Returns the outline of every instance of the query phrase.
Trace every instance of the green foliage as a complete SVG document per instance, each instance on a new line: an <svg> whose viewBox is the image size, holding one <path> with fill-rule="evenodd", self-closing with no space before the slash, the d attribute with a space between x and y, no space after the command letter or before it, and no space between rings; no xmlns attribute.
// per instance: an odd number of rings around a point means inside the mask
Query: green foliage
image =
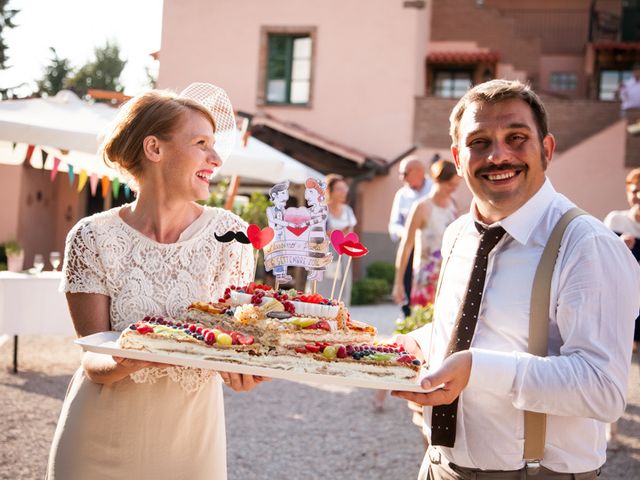
<svg viewBox="0 0 640 480"><path fill-rule="evenodd" d="M225 203L226 196L226 192L228 188L229 184L229 179L224 179L219 182L211 192L209 199L203 203L208 206L213 207L223 208Z"/></svg>
<svg viewBox="0 0 640 480"><path fill-rule="evenodd" d="M393 263L382 261L375 261L370 264L367 268L367 277L371 278L382 279L388 283L389 287L389 293L393 285L395 274L395 267Z"/></svg>
<svg viewBox="0 0 640 480"><path fill-rule="evenodd" d="M11 240L4 243L4 251L7 256L18 255L23 251L23 249L19 242L18 242L14 240Z"/></svg>
<svg viewBox="0 0 640 480"><path fill-rule="evenodd" d="M396 322L396 329L394 333L399 334L406 334L422 326L432 322L433 318L433 305L430 304L426 306L414 306L411 310L411 315L403 319L398 319Z"/></svg>
<svg viewBox="0 0 640 480"><path fill-rule="evenodd" d="M7 46L2 36L4 29L15 28L17 25L13 21L14 16L19 12L19 10L11 9L6 9L10 0L0 0L0 70L8 68L7 63L9 58L6 54Z"/></svg>
<svg viewBox="0 0 640 480"><path fill-rule="evenodd" d="M96 47L94 51L95 55L95 60L86 64L80 68L70 81L70 85L75 92L80 96L84 96L89 89L99 89L111 91L122 92L123 88L119 80L121 73L127 61L120 58L120 49L118 45L107 41L104 47Z"/></svg>
<svg viewBox="0 0 640 480"><path fill-rule="evenodd" d="M271 204L266 196L259 192L252 192L248 202L234 205L233 211L248 223L257 225L261 228L265 227L268 223L266 213L266 208ZM225 204L227 191L229 184L229 179L224 179L218 183L211 193L209 199L203 204L213 207L223 208Z"/></svg>
<svg viewBox="0 0 640 480"><path fill-rule="evenodd" d="M43 95L53 96L66 87L66 85L72 72L72 68L69 60L65 58L60 58L54 48L50 47L53 57L50 61L49 65L45 67L43 78L37 81L38 91L37 89L37 94L41 96Z"/></svg>
<svg viewBox="0 0 640 480"><path fill-rule="evenodd" d="M270 204L270 202L266 196L259 192L252 192L248 202L240 207L239 211L235 212L250 224L255 224L262 228L266 226L268 222L266 213L266 209Z"/></svg>
<svg viewBox="0 0 640 480"><path fill-rule="evenodd" d="M363 305L377 303L385 297L389 292L389 284L383 279L367 277L357 281L353 284L351 302L354 305Z"/></svg>

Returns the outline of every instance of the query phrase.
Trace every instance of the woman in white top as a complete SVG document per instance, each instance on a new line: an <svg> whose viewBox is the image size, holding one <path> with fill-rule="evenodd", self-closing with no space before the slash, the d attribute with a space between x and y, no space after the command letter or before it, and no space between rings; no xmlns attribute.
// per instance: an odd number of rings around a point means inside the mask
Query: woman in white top
<svg viewBox="0 0 640 480"><path fill-rule="evenodd" d="M209 179L223 163L214 149L218 113L193 100L167 92L151 91L130 100L120 112L115 129L105 141L104 157L128 172L139 185L135 202L80 220L67 236L63 285L74 325L79 337L111 330L119 331L147 315L176 318L183 313L191 302L216 300L230 283L241 284L251 279L253 268L251 246L216 241L214 234L247 229L244 221L227 211L199 206L195 201L209 197ZM221 376L233 390L251 390L261 378L145 362L86 352L69 386L51 448L47 474L48 480L101 479L226 479L226 445Z"/></svg>
<svg viewBox="0 0 640 480"><path fill-rule="evenodd" d="M413 284L411 294L411 305L419 305L424 306L433 302L440 268L442 239L445 229L458 215L457 208L453 199L452 195L459 186L460 180L453 162L443 159L434 163L431 168L431 175L434 181L432 189L426 198L415 204L407 220L405 233L399 245L396 257L396 273L393 292L395 302L402 303L405 297L403 282L403 273L407 265L410 253L415 246Z"/></svg>
<svg viewBox="0 0 640 480"><path fill-rule="evenodd" d="M328 216L326 226L326 231L329 236L333 230L340 230L345 234L352 232L357 222L353 209L347 203L347 198L349 190L348 184L341 175L331 174L326 177L326 201L328 209ZM326 298L330 298L334 278L338 274L336 290L333 297L337 297L346 263L343 258L341 265L341 272L337 272L337 253L332 249L334 257L333 262L329 264L325 273L323 282L317 282L317 292ZM345 280L345 284L341 300L348 306L351 298L351 271L349 271Z"/></svg>

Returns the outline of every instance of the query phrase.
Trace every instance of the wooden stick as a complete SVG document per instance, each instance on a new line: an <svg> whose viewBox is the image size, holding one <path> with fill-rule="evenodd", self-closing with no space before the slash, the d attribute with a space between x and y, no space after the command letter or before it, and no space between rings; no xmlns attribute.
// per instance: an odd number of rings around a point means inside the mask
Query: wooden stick
<svg viewBox="0 0 640 480"><path fill-rule="evenodd" d="M240 182L240 177L237 175L233 175L229 185L227 189L227 196L224 208L227 210L232 211L234 202L238 189Z"/></svg>
<svg viewBox="0 0 640 480"><path fill-rule="evenodd" d="M276 277L274 288L274 292L275 291L277 292L279 289L279 281Z"/></svg>
<svg viewBox="0 0 640 480"><path fill-rule="evenodd" d="M254 283L256 279L258 265L259 255L259 251L257 248L254 255L254 272L253 279Z"/></svg>
<svg viewBox="0 0 640 480"><path fill-rule="evenodd" d="M335 289L337 280L340 273L340 264L342 256L343 255L338 255L338 260L336 266L336 270L333 283L332 286L331 294L330 295L330 299L334 298Z"/></svg>
<svg viewBox="0 0 640 480"><path fill-rule="evenodd" d="M349 259L346 267L344 272L341 286L338 298L338 302L340 302L346 282L346 281L351 263L353 257L349 256Z"/></svg>
<svg viewBox="0 0 640 480"><path fill-rule="evenodd" d="M314 280L312 282L312 294L315 295L317 291L317 282L318 281Z"/></svg>

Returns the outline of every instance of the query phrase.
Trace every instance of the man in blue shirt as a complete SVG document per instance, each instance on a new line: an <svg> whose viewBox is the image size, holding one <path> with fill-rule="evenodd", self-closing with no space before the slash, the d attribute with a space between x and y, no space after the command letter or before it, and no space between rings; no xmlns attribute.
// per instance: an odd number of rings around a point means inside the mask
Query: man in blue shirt
<svg viewBox="0 0 640 480"><path fill-rule="evenodd" d="M426 197L430 190L432 185L431 179L426 176L426 164L414 155L407 157L401 161L399 169L399 175L404 184L396 193L394 199L392 206L388 228L391 238L394 243L398 243L400 239L404 234L406 221L413 205L422 198ZM412 251L404 274L404 286L406 294L405 302L402 306L402 311L405 317L410 315L410 300L412 280L413 253Z"/></svg>

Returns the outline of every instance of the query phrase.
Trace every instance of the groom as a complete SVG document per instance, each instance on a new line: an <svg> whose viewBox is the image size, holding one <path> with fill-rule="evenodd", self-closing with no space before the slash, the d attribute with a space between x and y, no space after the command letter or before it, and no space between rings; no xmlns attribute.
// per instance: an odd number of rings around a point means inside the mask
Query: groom
<svg viewBox="0 0 640 480"><path fill-rule="evenodd" d="M557 221L575 205L554 189L545 172L555 150L555 139L548 129L546 111L540 99L529 87L518 82L495 80L475 86L462 97L451 113L452 152L458 171L474 194L470 211L447 228L443 242L444 265L436 304L431 345L425 326L402 339L410 352L431 359L430 373L422 382L423 388L441 387L430 393L393 392L398 396L424 405L425 429L431 441L420 474L420 479L595 479L606 458L605 423L615 421L624 412L635 318L639 308L640 268L622 241L597 220L585 214L574 219L565 230L552 278L548 319L548 357L528 354L530 301L534 276L544 248ZM546 438L542 458L523 458L525 410L546 414Z"/></svg>

